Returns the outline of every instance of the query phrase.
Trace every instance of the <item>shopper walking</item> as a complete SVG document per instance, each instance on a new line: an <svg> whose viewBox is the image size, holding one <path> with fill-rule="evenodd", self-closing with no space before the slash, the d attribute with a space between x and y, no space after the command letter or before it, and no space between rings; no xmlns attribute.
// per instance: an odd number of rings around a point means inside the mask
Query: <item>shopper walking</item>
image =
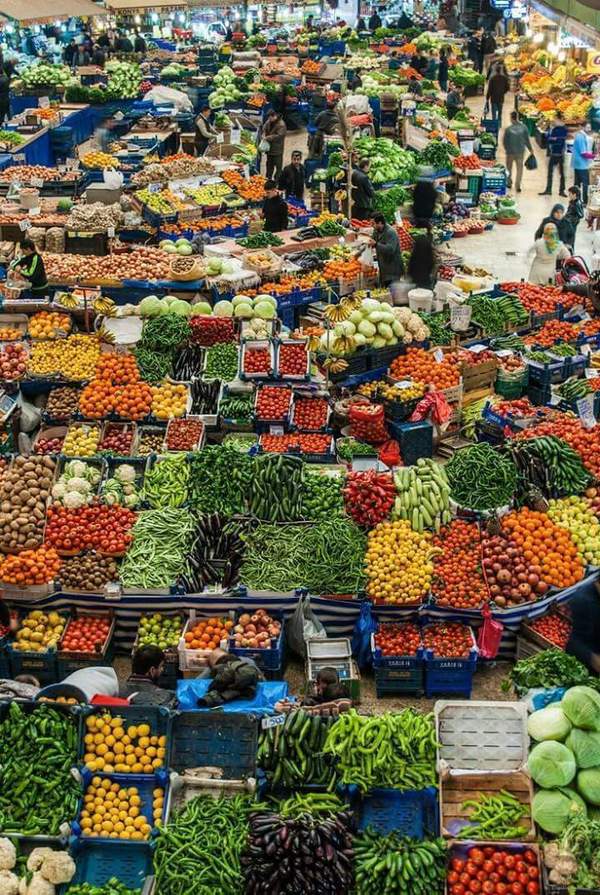
<svg viewBox="0 0 600 895"><path fill-rule="evenodd" d="M374 213L373 218L374 225L373 240L379 270L380 286L387 287L402 277L404 270L398 235L393 227L387 223L382 213Z"/></svg>
<svg viewBox="0 0 600 895"><path fill-rule="evenodd" d="M302 163L302 153L296 150L292 152L291 163L283 168L279 181L279 189L285 193L286 198L291 198L303 201L305 185L305 174L304 167Z"/></svg>
<svg viewBox="0 0 600 895"><path fill-rule="evenodd" d="M573 239L572 225L566 217L564 205L560 203L556 203L553 207L550 214L543 219L535 234L535 239L541 238L547 224L553 224L556 228L561 242L567 245L572 245Z"/></svg>
<svg viewBox="0 0 600 895"><path fill-rule="evenodd" d="M584 205L581 200L581 196L579 186L571 186L568 190L569 203L565 215L565 219L570 224L572 231L572 240L570 245L574 252L577 227L585 215Z"/></svg>
<svg viewBox="0 0 600 895"><path fill-rule="evenodd" d="M362 159L352 173L351 179L352 185L352 216L359 220L367 220L371 217L372 211L372 203L374 196L374 189L368 175L370 167L370 161L367 159Z"/></svg>
<svg viewBox="0 0 600 895"><path fill-rule="evenodd" d="M510 85L509 79L502 71L501 66L496 66L493 73L488 82L487 95L487 100L491 108L492 121L498 121L500 128L502 125L502 112L505 95L509 91Z"/></svg>
<svg viewBox="0 0 600 895"><path fill-rule="evenodd" d="M445 47L441 47L440 53L438 75L438 80L440 88L443 92L446 92L448 88L448 72L449 68L448 57L448 49Z"/></svg>
<svg viewBox="0 0 600 895"><path fill-rule="evenodd" d="M591 125L587 123L581 126L576 135L573 143L571 159L571 167L574 173L574 186L581 186L582 192L583 204L587 206L591 162L594 156L592 149Z"/></svg>
<svg viewBox="0 0 600 895"><path fill-rule="evenodd" d="M408 276L416 288L433 289L436 279L437 258L430 233L426 235L417 237L414 242L407 269Z"/></svg>
<svg viewBox="0 0 600 895"><path fill-rule="evenodd" d="M197 156L203 156L210 143L215 141L217 136L217 132L210 122L211 109L206 105L202 109L195 122L195 147Z"/></svg>
<svg viewBox="0 0 600 895"><path fill-rule="evenodd" d="M288 223L288 209L287 204L277 189L277 184L272 180L268 180L265 184L265 194L266 198L263 202L262 210L264 219L264 228L267 232L276 233L287 229Z"/></svg>
<svg viewBox="0 0 600 895"><path fill-rule="evenodd" d="M281 175L283 164L283 159L285 139L287 133L287 129L281 115L273 109L268 116L262 132L262 141L269 144L266 150L267 161L266 162L266 179L277 178Z"/></svg>
<svg viewBox="0 0 600 895"><path fill-rule="evenodd" d="M521 192L525 150L533 151L529 133L525 124L520 121L517 112L511 111L511 123L505 130L503 136L503 146L506 156L506 167L508 171L508 187L512 188L513 181L512 176L513 164L516 168L516 177L515 184L517 192Z"/></svg>
<svg viewBox="0 0 600 895"><path fill-rule="evenodd" d="M548 167L546 189L539 195L551 195L554 168L558 168L560 177L559 190L559 196L566 196L565 189L565 182L564 159L566 147L566 142L568 134L566 126L564 124L562 113L558 110L555 114L552 126L547 135Z"/></svg>
<svg viewBox="0 0 600 895"><path fill-rule="evenodd" d="M554 282L557 262L570 256L570 250L561 242L556 225L548 222L544 227L542 237L536 239L533 249L534 253L534 258L527 281L532 284L543 285Z"/></svg>

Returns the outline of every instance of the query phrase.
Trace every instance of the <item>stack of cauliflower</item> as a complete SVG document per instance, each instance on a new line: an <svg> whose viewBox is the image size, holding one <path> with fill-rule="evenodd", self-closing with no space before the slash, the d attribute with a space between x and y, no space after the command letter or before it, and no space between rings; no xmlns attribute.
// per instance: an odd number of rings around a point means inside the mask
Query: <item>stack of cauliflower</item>
<svg viewBox="0 0 600 895"><path fill-rule="evenodd" d="M97 487L101 477L100 470L96 467L79 460L72 460L67 462L61 475L52 490L53 501L71 509L78 508L90 504L97 494Z"/></svg>
<svg viewBox="0 0 600 895"><path fill-rule="evenodd" d="M46 847L38 847L33 849L26 862L26 873L19 879L14 870L17 863L17 853L14 844L7 838L0 838L0 895L55 895L55 887L72 881L76 868L72 857L65 851L55 851Z"/></svg>

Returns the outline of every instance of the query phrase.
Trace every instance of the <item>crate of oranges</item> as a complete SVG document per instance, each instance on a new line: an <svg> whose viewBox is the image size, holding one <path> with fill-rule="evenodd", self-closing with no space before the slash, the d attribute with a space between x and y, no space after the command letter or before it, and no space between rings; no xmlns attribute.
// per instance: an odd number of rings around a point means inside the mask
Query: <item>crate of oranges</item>
<svg viewBox="0 0 600 895"><path fill-rule="evenodd" d="M26 314L0 314L0 342L4 342L17 341L21 340L27 331L29 320Z"/></svg>
<svg viewBox="0 0 600 895"><path fill-rule="evenodd" d="M182 671L192 671L204 668L207 663L207 659L211 651L218 648L228 650L229 638L234 625L233 619L220 617L198 618L192 609L180 640L178 649L180 667Z"/></svg>
<svg viewBox="0 0 600 895"><path fill-rule="evenodd" d="M29 317L28 333L31 338L35 340L50 340L59 338L69 333L72 322L69 314L53 311L42 310Z"/></svg>
<svg viewBox="0 0 600 895"><path fill-rule="evenodd" d="M80 759L88 771L115 774L132 774L151 775L168 764L167 750L169 714L167 710L157 706L133 706L124 707L117 713L102 708L92 709L85 719L85 729L80 749Z"/></svg>
<svg viewBox="0 0 600 895"><path fill-rule="evenodd" d="M82 837L142 841L149 840L153 829L162 824L165 812L165 786L164 775L147 778L135 777L130 781L118 780L113 776L95 775L84 771L83 782L85 790L81 810L75 825L75 833L79 832Z"/></svg>

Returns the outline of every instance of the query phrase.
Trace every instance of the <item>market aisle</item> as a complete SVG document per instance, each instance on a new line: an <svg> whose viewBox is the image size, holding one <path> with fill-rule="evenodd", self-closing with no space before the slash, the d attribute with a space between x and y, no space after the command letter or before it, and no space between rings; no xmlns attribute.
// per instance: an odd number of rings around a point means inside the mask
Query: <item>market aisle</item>
<svg viewBox="0 0 600 895"><path fill-rule="evenodd" d="M496 225L493 231L482 236L471 236L450 242L452 249L463 257L467 263L484 267L501 280L527 278L533 257L528 252L533 246L535 232L544 216L549 214L553 205L558 202L567 204L568 200L558 196L558 179L555 175L554 192L551 197L537 195L545 188L546 170L546 158L542 150L534 144L535 154L538 161L538 169L532 172L524 171L522 193L514 194L521 217L519 224L512 226ZM590 264L592 256L592 233L583 221L577 230L576 251ZM483 113L484 97L478 97L468 101L469 108L479 119ZM513 94L508 94L502 123L508 124L510 112L513 107ZM498 159L504 163L505 157L501 146L502 136L501 132ZM573 172L567 168L567 187L573 183Z"/></svg>

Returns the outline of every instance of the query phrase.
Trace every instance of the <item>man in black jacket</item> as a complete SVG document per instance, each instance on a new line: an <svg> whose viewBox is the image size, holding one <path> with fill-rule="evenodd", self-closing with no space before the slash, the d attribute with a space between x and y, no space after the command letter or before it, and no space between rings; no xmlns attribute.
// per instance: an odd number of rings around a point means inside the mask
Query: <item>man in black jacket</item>
<svg viewBox="0 0 600 895"><path fill-rule="evenodd" d="M25 239L19 244L23 254L11 265L20 269L21 276L29 281L30 285L31 297L39 299L47 296L48 292L48 286L44 263L42 257L38 252L33 241L29 239Z"/></svg>
<svg viewBox="0 0 600 895"><path fill-rule="evenodd" d="M359 220L367 220L371 217L372 209L372 203L374 196L374 188L368 176L370 165L369 159L362 159L352 173L352 216Z"/></svg>
<svg viewBox="0 0 600 895"><path fill-rule="evenodd" d="M279 181L279 190L285 193L286 198L293 198L302 201L304 196L305 180L304 167L302 163L302 152L294 150L291 156L291 163L283 168Z"/></svg>
<svg viewBox="0 0 600 895"><path fill-rule="evenodd" d="M572 619L572 631L566 647L566 651L577 658L596 674L600 674L600 597L598 591L598 583L593 586L587 587L573 598L569 603Z"/></svg>
<svg viewBox="0 0 600 895"><path fill-rule="evenodd" d="M370 17L368 21L368 27L370 32L372 33L376 30L382 26L382 21L377 10L375 9Z"/></svg>
<svg viewBox="0 0 600 895"><path fill-rule="evenodd" d="M177 704L177 698L174 691L164 689L158 686L158 680L164 668L164 652L157 646L149 645L136 650L132 659L132 673L120 689L119 696L128 699L133 705L154 705L175 708Z"/></svg>
<svg viewBox="0 0 600 895"><path fill-rule="evenodd" d="M264 229L269 232L274 233L282 231L287 229L288 221L288 209L287 204L278 191L276 183L272 180L268 180L265 185L265 192L266 196L262 208L264 220Z"/></svg>

